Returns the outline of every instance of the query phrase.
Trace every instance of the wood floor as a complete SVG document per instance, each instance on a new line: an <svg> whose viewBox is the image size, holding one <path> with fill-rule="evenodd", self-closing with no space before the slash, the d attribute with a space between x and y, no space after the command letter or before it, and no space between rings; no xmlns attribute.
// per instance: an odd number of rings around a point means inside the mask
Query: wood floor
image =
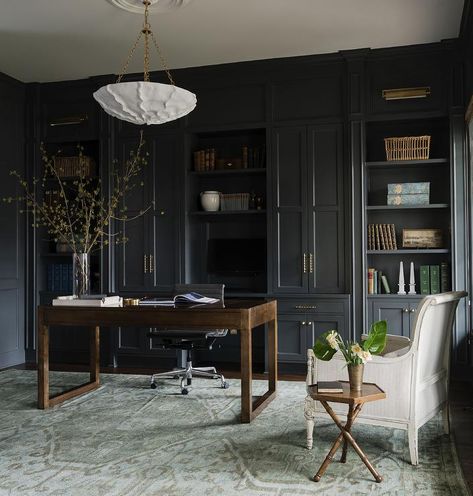
<svg viewBox="0 0 473 496"><path fill-rule="evenodd" d="M452 382L450 394L452 430L458 455L465 479L468 483L470 490L473 495L473 386L465 382ZM102 367L100 371L104 373L123 374L135 374L150 375L159 371L155 369L135 368L120 368ZM81 366L65 364L51 364L51 370L68 371L88 371L87 366ZM279 380L300 381L304 381L306 377L299 375L279 374ZM218 370L228 378L234 378L238 379L240 376L238 372L230 370L226 371ZM27 365L13 367L17 369L35 369L35 366ZM266 374L258 374L253 374L255 379L267 379Z"/></svg>

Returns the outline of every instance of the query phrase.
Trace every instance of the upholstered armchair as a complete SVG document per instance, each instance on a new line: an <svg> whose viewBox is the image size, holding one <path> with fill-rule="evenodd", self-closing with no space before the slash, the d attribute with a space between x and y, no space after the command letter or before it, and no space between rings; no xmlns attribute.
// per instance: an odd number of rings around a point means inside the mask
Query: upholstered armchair
<svg viewBox="0 0 473 496"><path fill-rule="evenodd" d="M449 434L448 399L449 371L452 329L459 300L468 294L459 291L428 296L422 299L417 308L410 340L404 337L388 335L386 348L382 355L376 356L365 365L364 382L376 383L388 394L385 400L368 404L360 414L356 421L407 430L411 463L418 465L418 429L442 410L445 432ZM316 359L312 349L308 349L308 360L307 384L313 384L320 380L348 380L348 374L344 359L340 352L336 353L331 361L326 362ZM313 443L314 420L316 415L324 416L322 408L308 395L305 401L305 415L307 426L307 447L311 450ZM334 404L332 409L341 414L346 413L340 405Z"/></svg>

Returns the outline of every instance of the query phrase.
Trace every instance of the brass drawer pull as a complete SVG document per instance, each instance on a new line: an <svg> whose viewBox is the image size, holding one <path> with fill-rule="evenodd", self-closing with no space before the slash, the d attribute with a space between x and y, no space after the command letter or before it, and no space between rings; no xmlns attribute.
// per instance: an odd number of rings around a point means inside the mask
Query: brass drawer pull
<svg viewBox="0 0 473 496"><path fill-rule="evenodd" d="M300 310L314 310L318 307L315 305L295 305L294 308Z"/></svg>
<svg viewBox="0 0 473 496"><path fill-rule="evenodd" d="M307 255L305 252L303 255L303 272L304 274L307 273Z"/></svg>
<svg viewBox="0 0 473 496"><path fill-rule="evenodd" d="M149 272L152 273L154 272L154 262L153 255L150 254L149 257Z"/></svg>
<svg viewBox="0 0 473 496"><path fill-rule="evenodd" d="M144 272L146 275L147 271L147 256L145 253L144 258Z"/></svg>
<svg viewBox="0 0 473 496"><path fill-rule="evenodd" d="M311 273L311 275L314 271L314 257L312 253L310 253L309 256L309 273Z"/></svg>

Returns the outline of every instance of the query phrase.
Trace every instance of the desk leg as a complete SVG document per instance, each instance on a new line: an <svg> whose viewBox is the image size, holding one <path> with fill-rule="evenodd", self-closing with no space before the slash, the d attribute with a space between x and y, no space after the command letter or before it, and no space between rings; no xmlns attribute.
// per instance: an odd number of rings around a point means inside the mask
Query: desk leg
<svg viewBox="0 0 473 496"><path fill-rule="evenodd" d="M38 387L38 409L45 409L49 408L49 327L43 324L42 312L39 310L38 317Z"/></svg>
<svg viewBox="0 0 473 496"><path fill-rule="evenodd" d="M94 383L98 386L100 383L100 376L99 378L100 370L100 327L97 326L90 329L90 341L89 345L90 351L90 381Z"/></svg>
<svg viewBox="0 0 473 496"><path fill-rule="evenodd" d="M269 391L272 392L276 391L277 375L277 320L274 319L268 323L268 364L269 386Z"/></svg>
<svg viewBox="0 0 473 496"><path fill-rule="evenodd" d="M252 419L252 329L248 327L240 329L241 362L241 423L250 423Z"/></svg>

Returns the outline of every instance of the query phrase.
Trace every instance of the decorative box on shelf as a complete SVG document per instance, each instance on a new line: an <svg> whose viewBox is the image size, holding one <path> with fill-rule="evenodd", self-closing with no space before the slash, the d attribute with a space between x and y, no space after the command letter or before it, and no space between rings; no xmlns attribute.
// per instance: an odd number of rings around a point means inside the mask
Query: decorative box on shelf
<svg viewBox="0 0 473 496"><path fill-rule="evenodd" d="M392 183L388 184L387 205L428 205L430 200L430 182L414 182L412 183Z"/></svg>
<svg viewBox="0 0 473 496"><path fill-rule="evenodd" d="M430 248L434 249L443 247L443 234L441 229L402 229L402 248Z"/></svg>
<svg viewBox="0 0 473 496"><path fill-rule="evenodd" d="M427 135L423 136L393 137L384 138L385 143L386 157L388 161L401 160L424 160L429 159L431 136Z"/></svg>
<svg viewBox="0 0 473 496"><path fill-rule="evenodd" d="M54 169L59 177L73 177L82 176L87 177L96 175L94 158L87 156L56 156L54 159Z"/></svg>

